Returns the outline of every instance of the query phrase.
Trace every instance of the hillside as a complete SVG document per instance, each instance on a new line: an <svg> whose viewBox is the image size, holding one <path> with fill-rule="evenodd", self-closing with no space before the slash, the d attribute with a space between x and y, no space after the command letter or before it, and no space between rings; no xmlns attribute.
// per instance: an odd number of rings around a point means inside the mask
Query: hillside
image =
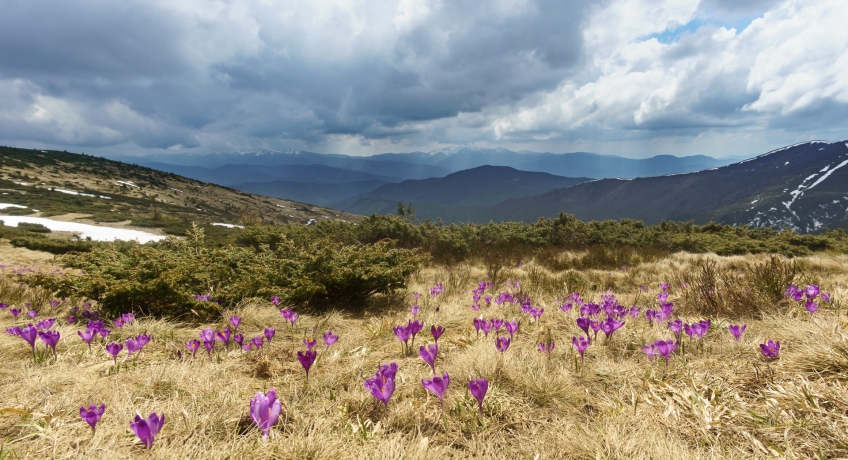
<svg viewBox="0 0 848 460"><path fill-rule="evenodd" d="M634 179L603 179L556 190L536 196L511 200L474 211L472 221L505 220L533 221L542 216L552 217L562 212L574 214L580 220L594 220L632 218L655 224L663 220L694 221L699 224L713 221L727 224L790 228L799 232L810 232L826 228L845 228L848 224L848 192L848 143L815 141L782 148L757 157L727 166L693 173Z"/></svg>
<svg viewBox="0 0 848 460"><path fill-rule="evenodd" d="M478 207L492 205L508 199L535 195L554 189L574 185L591 180L586 178L574 178L557 176L545 173L520 171L513 168L498 166L482 166L454 173L442 178L433 178L421 180L409 180L394 184L387 184L359 196L331 204L336 208L359 214L382 213L394 212L398 201L413 204L418 218L439 217L451 222L462 221Z"/></svg>
<svg viewBox="0 0 848 460"><path fill-rule="evenodd" d="M160 228L167 233L182 234L191 222L235 224L245 215L258 218L267 223L305 223L321 219L358 220L359 216L312 205L251 194L143 167L86 155L55 151L33 150L3 147L0 151L0 201L25 206L25 209L7 209L5 214L52 216L75 213L97 222L128 222L137 227Z"/></svg>

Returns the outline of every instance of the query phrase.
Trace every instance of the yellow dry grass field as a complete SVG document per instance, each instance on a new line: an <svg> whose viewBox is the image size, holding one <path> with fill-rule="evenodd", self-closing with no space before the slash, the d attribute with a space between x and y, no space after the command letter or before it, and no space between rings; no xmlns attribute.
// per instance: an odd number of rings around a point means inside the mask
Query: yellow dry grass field
<svg viewBox="0 0 848 460"><path fill-rule="evenodd" d="M679 276L707 262L747 277L746 265L768 261L766 256L734 257L678 254L625 270L552 273L530 261L506 271L504 280L518 281L521 287L496 286L492 295L505 290L526 295L544 312L536 323L513 303L483 305L473 312L471 292L487 275L480 266L429 267L411 277L408 290L396 299L376 299L361 312L294 310L301 315L292 328L269 301L248 301L213 324L192 324L139 317L106 339L119 342L145 332L153 338L140 354L125 361L122 351L117 371L99 338L88 348L76 333L85 326L65 322L71 307L84 301L75 298L53 309L44 305L37 318L59 317L57 359L48 353L36 362L26 342L10 334L0 334L0 442L3 458L327 458L432 459L436 458L629 459L848 458L848 346L844 306L848 277L845 256L823 255L800 260L803 280L814 280L835 299L810 317L804 307L786 298L752 315L701 316L687 300ZM583 366L570 340L584 334L575 324L579 311L560 311L561 300L570 295L578 277L583 280L583 299L595 301L611 286L621 305L641 307L641 316L632 318L607 341L601 333L588 348ZM652 325L645 319L644 310L657 307L659 283L668 281L677 317L687 323L710 319L712 327L701 341L684 337L666 365L661 357L650 362L640 347L658 340L675 338L664 323ZM276 328L276 336L258 351L226 350L220 342L209 356L202 346L194 359L184 345L203 329L224 330L231 314L243 317L239 330L249 338L263 335L264 328ZM430 325L444 325L435 369L451 376L443 407L420 383L433 374L418 354L418 345L432 343ZM275 387L283 412L265 442L249 416L250 398ZM504 354L495 349L495 333L478 335L471 323L475 318L521 320L520 329ZM362 385L382 364L398 363L397 387L386 408ZM419 318L426 324L406 356L392 328L411 319L412 292L421 293ZM132 417L164 412L165 423L148 453L129 428ZM308 336L317 338L319 356L307 380L296 356ZM18 305L37 295L6 279L0 286L1 302ZM94 433L80 417L79 407L104 403L107 408ZM470 378L490 381L481 416L467 386ZM761 355L759 344L771 339L781 343L779 358L770 360ZM26 324L24 313L16 320L6 311L0 312L1 329ZM729 332L728 324L748 324L738 343ZM341 336L328 350L320 340L326 330ZM555 341L551 354L539 352L539 341ZM437 298L428 295L436 282L446 289Z"/></svg>

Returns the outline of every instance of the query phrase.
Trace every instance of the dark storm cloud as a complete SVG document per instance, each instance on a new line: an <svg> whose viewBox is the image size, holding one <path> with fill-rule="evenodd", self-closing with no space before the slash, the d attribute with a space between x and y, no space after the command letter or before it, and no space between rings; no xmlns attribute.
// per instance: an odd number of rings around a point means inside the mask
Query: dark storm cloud
<svg viewBox="0 0 848 460"><path fill-rule="evenodd" d="M833 74L819 99L797 110L792 87L779 92L789 79L752 81L750 69L773 38L742 37L716 38L724 25L746 24L777 4L773 1L702 0L700 5L670 0L495 0L491 1L361 0L280 3L191 0L138 0L112 1L6 0L0 13L0 140L84 147L137 146L142 150L174 148L201 150L280 148L327 148L340 138L362 143L422 145L510 140L532 146L537 139L573 141L677 135L696 136L709 130L757 126L785 130L835 126L819 114L844 115L839 75ZM666 31L672 39L659 46L630 49L646 36ZM623 13L606 16L619 22L597 22L597 12L618 7ZM759 101L765 87L774 92L767 102ZM673 32L688 17L685 34ZM632 25L649 24L647 35ZM592 43L583 37L603 37Z"/></svg>

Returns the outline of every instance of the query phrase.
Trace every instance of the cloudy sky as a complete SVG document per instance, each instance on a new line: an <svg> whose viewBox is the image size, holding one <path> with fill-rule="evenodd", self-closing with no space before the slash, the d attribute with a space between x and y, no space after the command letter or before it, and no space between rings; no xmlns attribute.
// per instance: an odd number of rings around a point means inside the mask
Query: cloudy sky
<svg viewBox="0 0 848 460"><path fill-rule="evenodd" d="M297 149L363 155L385 152L426 151L456 144L556 152L587 151L642 157L658 154L748 155L808 139L848 139L848 4L843 0L368 0L277 1L273 0L5 0L0 18L0 144L27 147L47 147L94 153L175 153Z"/></svg>

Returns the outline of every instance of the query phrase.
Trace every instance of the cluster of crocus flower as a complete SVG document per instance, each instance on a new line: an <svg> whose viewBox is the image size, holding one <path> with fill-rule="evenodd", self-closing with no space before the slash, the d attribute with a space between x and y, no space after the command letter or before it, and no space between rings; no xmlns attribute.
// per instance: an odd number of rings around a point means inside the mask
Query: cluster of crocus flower
<svg viewBox="0 0 848 460"><path fill-rule="evenodd" d="M292 328L299 317L298 314L294 312L292 308L287 308L279 310L279 311L283 318L291 324Z"/></svg>
<svg viewBox="0 0 848 460"><path fill-rule="evenodd" d="M404 344L404 348L403 352L407 353L410 347L414 345L415 338L419 332L424 328L424 322L417 320L409 320L406 325L399 325L393 328L393 331L396 337ZM410 339L412 340L412 344L409 343Z"/></svg>
<svg viewBox="0 0 848 460"><path fill-rule="evenodd" d="M786 296L798 302L802 303L811 316L819 309L820 305L815 300L820 297L824 301L828 303L832 303L831 296L827 293L821 292L820 287L814 284L810 284L802 289L795 285L790 283L786 291Z"/></svg>
<svg viewBox="0 0 848 460"><path fill-rule="evenodd" d="M156 435L160 432L165 420L165 416L164 413L160 416L153 412L145 419L138 415L136 415L135 419L130 422L130 427L147 449L151 449Z"/></svg>
<svg viewBox="0 0 848 460"><path fill-rule="evenodd" d="M398 369L397 363L393 363L381 365L373 378L366 379L364 383L365 388L370 391L375 398L382 402L387 406L389 401L395 390L395 379Z"/></svg>
<svg viewBox="0 0 848 460"><path fill-rule="evenodd" d="M430 288L430 293L431 297L438 297L443 291L444 293L444 288L442 283L437 283L434 287Z"/></svg>
<svg viewBox="0 0 848 460"><path fill-rule="evenodd" d="M653 358L659 355L663 356L667 367L670 355L672 354L677 347L678 342L674 340L657 340L655 343L646 345L642 347L642 351L648 356L649 360L653 361Z"/></svg>
<svg viewBox="0 0 848 460"><path fill-rule="evenodd" d="M690 337L690 341L696 336L700 341L709 330L712 322L708 319L697 323L687 324L683 324L683 329L685 333Z"/></svg>
<svg viewBox="0 0 848 460"><path fill-rule="evenodd" d="M37 321L36 325L28 324L25 326L15 326L7 329L6 333L21 338L31 347L34 360L36 357L36 340L40 338L45 345L52 351L55 360L57 357L56 347L61 336L60 332L52 329L56 321L54 317L46 320Z"/></svg>

